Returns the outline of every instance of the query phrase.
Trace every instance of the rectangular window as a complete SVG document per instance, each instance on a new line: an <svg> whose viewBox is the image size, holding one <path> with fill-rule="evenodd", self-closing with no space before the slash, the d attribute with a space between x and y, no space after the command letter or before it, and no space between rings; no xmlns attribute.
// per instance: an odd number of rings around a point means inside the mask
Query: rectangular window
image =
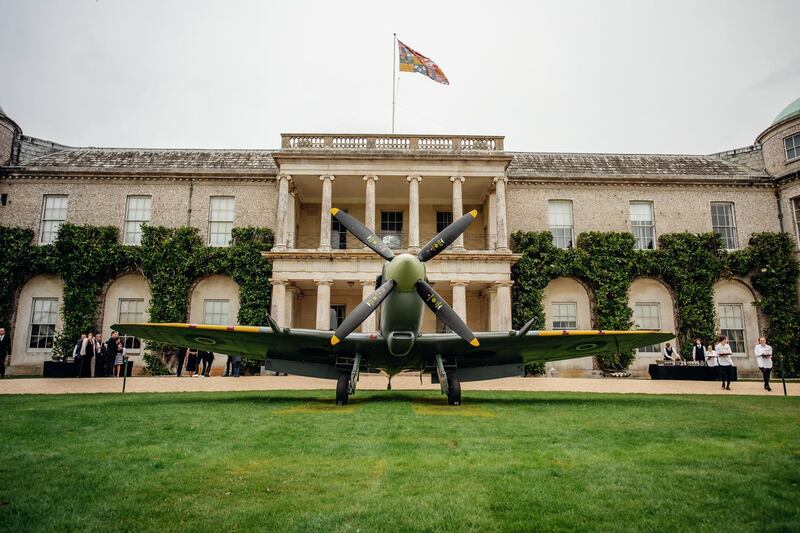
<svg viewBox="0 0 800 533"><path fill-rule="evenodd" d="M118 319L119 323L141 323L145 322L144 315L144 299L119 299L118 314ZM141 344L140 339L132 336L125 336L121 335L124 347L131 352L139 352L141 348Z"/></svg>
<svg viewBox="0 0 800 533"><path fill-rule="evenodd" d="M711 207L712 225L713 231L721 236L724 247L729 250L733 250L738 248L738 243L735 219L734 203L730 202L712 202Z"/></svg>
<svg viewBox="0 0 800 533"><path fill-rule="evenodd" d="M441 212L443 211L436 211L436 232L437 234L444 230L448 226L453 223L453 213L450 211Z"/></svg>
<svg viewBox="0 0 800 533"><path fill-rule="evenodd" d="M235 207L235 197L229 196L216 196L210 198L208 243L212 246L228 246L230 242L234 219Z"/></svg>
<svg viewBox="0 0 800 533"><path fill-rule="evenodd" d="M794 223L796 235L798 242L798 247L800 247L800 197L794 197L791 201L794 218Z"/></svg>
<svg viewBox="0 0 800 533"><path fill-rule="evenodd" d="M553 330L571 330L577 328L577 304L569 302L555 302L552 306Z"/></svg>
<svg viewBox="0 0 800 533"><path fill-rule="evenodd" d="M331 214L331 249L346 249L347 245L347 229Z"/></svg>
<svg viewBox="0 0 800 533"><path fill-rule="evenodd" d="M127 200L125 221L123 231L123 243L127 245L137 245L141 244L142 229L140 225L150 223L152 200L152 196L128 196Z"/></svg>
<svg viewBox="0 0 800 533"><path fill-rule="evenodd" d="M203 323L211 325L229 325L229 300L204 300L203 317Z"/></svg>
<svg viewBox="0 0 800 533"><path fill-rule="evenodd" d="M40 231L40 244L49 244L55 241L59 229L62 223L66 221L68 205L68 196L64 195L45 195L43 202Z"/></svg>
<svg viewBox="0 0 800 533"><path fill-rule="evenodd" d="M652 202L635 201L630 203L629 210L631 229L635 239L635 245L636 249L645 250L650 250L655 249L655 232L653 206Z"/></svg>
<svg viewBox="0 0 800 533"><path fill-rule="evenodd" d="M786 157L787 161L790 161L799 157L800 157L800 132L784 139Z"/></svg>
<svg viewBox="0 0 800 533"><path fill-rule="evenodd" d="M746 349L744 331L742 306L739 304L719 304L720 331L722 336L727 336L731 349L734 354L746 354Z"/></svg>
<svg viewBox="0 0 800 533"><path fill-rule="evenodd" d="M381 238L386 245L392 249L399 249L403 247L403 239L402 235L403 229L403 211L381 211Z"/></svg>
<svg viewBox="0 0 800 533"><path fill-rule="evenodd" d="M55 331L58 302L58 298L33 298L32 303L32 313L30 323L30 331L28 348L32 350L48 350L52 349Z"/></svg>
<svg viewBox="0 0 800 533"><path fill-rule="evenodd" d="M564 200L550 200L548 203L548 212L549 228L553 238L554 247L562 248L571 248L573 245L573 228L572 201Z"/></svg>
<svg viewBox="0 0 800 533"><path fill-rule="evenodd" d="M660 305L657 303L636 303L634 309L635 329L656 330L661 329L660 312ZM661 349L660 343L657 345L646 346L638 349L639 353L660 353Z"/></svg>
<svg viewBox="0 0 800 533"><path fill-rule="evenodd" d="M346 305L342 304L332 304L331 306L332 316L335 312L336 322L335 327L332 327L332 329L336 329L344 320L346 316ZM333 324L330 326L334 326Z"/></svg>

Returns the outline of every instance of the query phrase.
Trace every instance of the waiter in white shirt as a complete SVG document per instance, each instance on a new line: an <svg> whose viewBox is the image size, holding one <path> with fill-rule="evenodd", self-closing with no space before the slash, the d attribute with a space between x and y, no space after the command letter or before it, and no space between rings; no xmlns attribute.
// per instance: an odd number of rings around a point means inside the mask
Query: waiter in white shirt
<svg viewBox="0 0 800 533"><path fill-rule="evenodd" d="M715 350L713 345L709 344L705 351L705 360L706 364L711 370L711 372L715 381L719 372L718 356Z"/></svg>
<svg viewBox="0 0 800 533"><path fill-rule="evenodd" d="M734 370L733 362L731 358L732 350L729 344L726 336L720 336L718 342L715 347L715 351L717 355L722 381L722 388L726 390L731 390L730 385Z"/></svg>
<svg viewBox="0 0 800 533"><path fill-rule="evenodd" d="M764 389L768 391L772 391L769 382L773 365L772 358L772 347L766 343L765 337L760 337L759 342L754 349L757 359L758 366L762 373L764 382Z"/></svg>

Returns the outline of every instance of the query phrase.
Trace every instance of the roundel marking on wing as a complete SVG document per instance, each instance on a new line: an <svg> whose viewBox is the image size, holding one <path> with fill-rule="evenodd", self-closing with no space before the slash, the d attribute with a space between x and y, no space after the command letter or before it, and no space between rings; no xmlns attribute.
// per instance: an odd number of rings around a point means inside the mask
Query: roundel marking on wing
<svg viewBox="0 0 800 533"><path fill-rule="evenodd" d="M597 343L586 343L578 345L573 348L577 351L585 351L597 348L600 345Z"/></svg>
<svg viewBox="0 0 800 533"><path fill-rule="evenodd" d="M198 335L187 335L186 337L189 341L208 346L213 346L219 344L216 340L211 338Z"/></svg>

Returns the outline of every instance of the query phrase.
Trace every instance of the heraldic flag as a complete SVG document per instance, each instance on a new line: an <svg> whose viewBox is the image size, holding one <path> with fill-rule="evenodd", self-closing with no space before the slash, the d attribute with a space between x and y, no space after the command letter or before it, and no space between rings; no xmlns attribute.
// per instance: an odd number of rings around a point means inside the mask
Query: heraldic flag
<svg viewBox="0 0 800 533"><path fill-rule="evenodd" d="M440 67L430 59L423 55L417 52L398 40L399 58L399 70L406 72L416 72L427 76L437 82L447 85L450 84Z"/></svg>

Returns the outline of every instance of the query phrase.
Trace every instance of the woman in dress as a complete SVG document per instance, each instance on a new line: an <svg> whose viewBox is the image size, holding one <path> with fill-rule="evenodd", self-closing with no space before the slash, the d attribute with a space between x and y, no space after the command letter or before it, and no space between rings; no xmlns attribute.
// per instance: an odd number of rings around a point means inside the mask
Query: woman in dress
<svg viewBox="0 0 800 533"><path fill-rule="evenodd" d="M121 377L124 361L125 349L122 343L122 339L117 339L116 346L116 352L114 364L114 373L115 377Z"/></svg>

